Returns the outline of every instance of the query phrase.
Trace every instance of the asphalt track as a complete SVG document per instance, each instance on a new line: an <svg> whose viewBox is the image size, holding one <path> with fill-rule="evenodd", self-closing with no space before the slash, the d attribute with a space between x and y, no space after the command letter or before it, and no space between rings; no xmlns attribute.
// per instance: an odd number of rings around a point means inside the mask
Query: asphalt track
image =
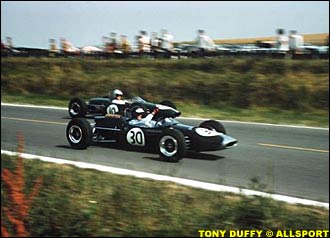
<svg viewBox="0 0 330 238"><path fill-rule="evenodd" d="M252 123L242 123L226 121L222 121L228 133L239 141L238 147L221 151L202 153L190 153L177 163L169 163L158 160L158 155L142 151L127 151L122 148L114 146L91 146L85 150L77 150L71 149L66 139L65 132L66 125L70 119L66 110L28 107L24 107L1 105L1 150L17 151L17 133L23 133L25 137L25 153L66 159L147 172L213 183L257 190L266 192L302 198L329 203L329 129L282 126ZM183 123L198 125L202 120L179 118ZM252 186L252 180L259 180L257 188Z"/></svg>

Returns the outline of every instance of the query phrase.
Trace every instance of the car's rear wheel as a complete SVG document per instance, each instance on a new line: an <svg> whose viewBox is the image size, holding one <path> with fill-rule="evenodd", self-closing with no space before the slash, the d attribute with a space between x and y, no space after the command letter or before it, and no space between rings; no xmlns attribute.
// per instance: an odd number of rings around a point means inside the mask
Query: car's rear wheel
<svg viewBox="0 0 330 238"><path fill-rule="evenodd" d="M183 158L186 152L186 145L185 141L184 136L181 132L175 129L166 129L162 134L160 137L159 142L159 150L160 158L165 161L172 162L176 162Z"/></svg>
<svg viewBox="0 0 330 238"><path fill-rule="evenodd" d="M92 137L92 128L90 124L86 119L82 118L75 118L70 121L68 125L67 124L66 133L67 139L71 146L76 149L84 149L88 147L91 143Z"/></svg>
<svg viewBox="0 0 330 238"><path fill-rule="evenodd" d="M199 126L199 127L206 128L210 130L214 130L218 132L226 134L226 132L225 128L222 123L218 122L220 121L210 120L209 120L202 122Z"/></svg>
<svg viewBox="0 0 330 238"><path fill-rule="evenodd" d="M87 107L86 102L78 98L73 98L69 103L68 109L70 116L74 118L81 117L85 117L87 111Z"/></svg>

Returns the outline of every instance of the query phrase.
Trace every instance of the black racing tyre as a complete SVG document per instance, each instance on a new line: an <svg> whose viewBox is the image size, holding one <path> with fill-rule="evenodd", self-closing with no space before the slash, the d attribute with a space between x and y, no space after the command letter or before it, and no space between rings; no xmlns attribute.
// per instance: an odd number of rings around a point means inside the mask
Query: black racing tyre
<svg viewBox="0 0 330 238"><path fill-rule="evenodd" d="M176 105L171 101L169 100L165 100L159 103L160 104L166 106L172 107L173 108L177 110L177 109Z"/></svg>
<svg viewBox="0 0 330 238"><path fill-rule="evenodd" d="M172 162L176 162L183 158L185 156L187 148L186 147L185 139L183 133L178 130L174 129L167 129L162 132L162 133L159 140L158 147L159 145L159 150L160 158L165 161Z"/></svg>
<svg viewBox="0 0 330 238"><path fill-rule="evenodd" d="M66 128L66 136L68 141L73 148L78 149L84 149L88 147L91 143L92 139L92 128L90 124L87 120L88 119L80 118L73 118L69 123Z"/></svg>
<svg viewBox="0 0 330 238"><path fill-rule="evenodd" d="M69 103L68 107L68 111L71 117L74 118L81 117L85 117L87 111L87 107L86 102L78 98L73 98Z"/></svg>
<svg viewBox="0 0 330 238"><path fill-rule="evenodd" d="M199 125L199 127L206 128L212 130L214 130L218 132L226 134L226 131L223 125L223 124L218 121L212 120L208 120L203 122Z"/></svg>

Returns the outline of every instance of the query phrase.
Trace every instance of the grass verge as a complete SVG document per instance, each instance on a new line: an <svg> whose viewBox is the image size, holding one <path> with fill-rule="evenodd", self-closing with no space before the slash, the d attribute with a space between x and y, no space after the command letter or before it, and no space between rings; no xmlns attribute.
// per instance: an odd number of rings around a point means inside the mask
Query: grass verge
<svg viewBox="0 0 330 238"><path fill-rule="evenodd" d="M207 106L191 103L178 102L177 105L178 109L182 111L182 116L187 117L193 117L210 118L222 120L251 121L255 122L280 124L304 125L308 126L329 127L329 118L328 113L323 110L315 110L312 112L293 111L268 108L256 107L248 109L226 107L219 109L211 106ZM32 94L24 95L9 95L2 92L1 99L2 102L39 105L46 105L63 107L67 107L69 102L70 98L58 97L53 97L42 95L30 95Z"/></svg>
<svg viewBox="0 0 330 238"><path fill-rule="evenodd" d="M173 237L182 236L199 236L198 229L221 229L225 230L238 229L283 230L300 229L329 229L329 215L328 210L316 207L290 205L270 199L259 197L249 197L225 193L215 192L192 188L168 182L162 182L117 175L91 170L77 168L73 166L48 163L37 160L24 160L24 164L26 191L30 191L35 179L40 176L43 178L43 184L39 193L33 201L26 224L31 236L39 237L50 236L140 236L169 236ZM1 155L1 167L13 170L15 166L15 157ZM3 206L11 206L7 198L6 189L2 180L1 185L1 200ZM5 221L5 226L10 227L9 222Z"/></svg>

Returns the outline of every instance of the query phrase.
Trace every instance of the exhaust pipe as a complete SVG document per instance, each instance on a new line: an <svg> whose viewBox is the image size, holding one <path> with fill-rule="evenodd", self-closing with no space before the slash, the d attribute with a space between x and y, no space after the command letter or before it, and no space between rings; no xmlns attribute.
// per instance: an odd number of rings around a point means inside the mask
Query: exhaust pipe
<svg viewBox="0 0 330 238"><path fill-rule="evenodd" d="M237 146L238 142L237 140L232 137L229 136L225 134L223 134L222 137L223 137L222 146L224 149L232 148L236 146Z"/></svg>

